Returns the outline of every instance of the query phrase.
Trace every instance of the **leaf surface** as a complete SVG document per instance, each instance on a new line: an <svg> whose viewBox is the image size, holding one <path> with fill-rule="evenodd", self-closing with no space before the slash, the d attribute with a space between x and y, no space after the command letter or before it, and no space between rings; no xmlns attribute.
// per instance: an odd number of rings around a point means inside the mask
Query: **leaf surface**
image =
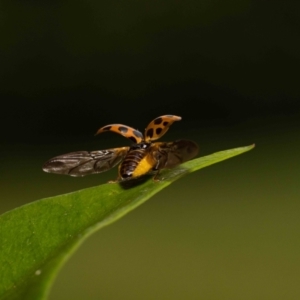
<svg viewBox="0 0 300 300"><path fill-rule="evenodd" d="M189 161L173 169L163 171L160 175L160 181L156 182L146 176L143 181L129 181L124 184L106 184L70 193L36 201L3 214L0 218L0 266L1 270L0 289L0 299L31 300L46 299L53 281L61 266L82 242L93 232L115 221L147 200L155 194L181 177L189 173L243 153L252 149L254 145L243 147L223 151Z"/></svg>

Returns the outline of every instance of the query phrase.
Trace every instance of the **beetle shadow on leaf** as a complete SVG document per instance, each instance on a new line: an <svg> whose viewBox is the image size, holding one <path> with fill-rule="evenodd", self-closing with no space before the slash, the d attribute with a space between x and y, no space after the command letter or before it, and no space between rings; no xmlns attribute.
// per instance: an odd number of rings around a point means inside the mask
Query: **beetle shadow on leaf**
<svg viewBox="0 0 300 300"><path fill-rule="evenodd" d="M128 180L126 180L119 182L119 184L122 188L126 190L140 185L144 183L149 180L153 180L153 175L149 174L147 174L140 177Z"/></svg>

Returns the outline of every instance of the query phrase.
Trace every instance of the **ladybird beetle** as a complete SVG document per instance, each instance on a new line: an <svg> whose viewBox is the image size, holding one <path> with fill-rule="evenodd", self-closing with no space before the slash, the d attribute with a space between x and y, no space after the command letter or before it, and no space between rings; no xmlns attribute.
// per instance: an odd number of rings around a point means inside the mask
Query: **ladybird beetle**
<svg viewBox="0 0 300 300"><path fill-rule="evenodd" d="M46 162L42 168L45 172L75 176L82 176L104 172L119 164L119 169L117 181L122 181L139 177L153 171L156 172L154 180L161 169L168 169L176 166L195 157L198 152L198 145L192 141L186 140L179 140L172 142L153 142L164 135L175 121L180 121L181 117L173 115L165 115L156 118L146 127L144 137L141 132L128 126L120 124L113 124L104 126L97 131L96 135L108 131L114 132L132 140L134 144L129 147L112 148L107 150L87 151L81 151L73 152L55 157Z"/></svg>

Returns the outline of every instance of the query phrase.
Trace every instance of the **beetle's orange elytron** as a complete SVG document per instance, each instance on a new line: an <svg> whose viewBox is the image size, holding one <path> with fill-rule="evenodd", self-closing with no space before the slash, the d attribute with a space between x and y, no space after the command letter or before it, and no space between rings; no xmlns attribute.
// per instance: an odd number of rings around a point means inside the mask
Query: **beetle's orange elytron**
<svg viewBox="0 0 300 300"><path fill-rule="evenodd" d="M163 136L174 122L181 120L181 117L172 115L165 115L157 118L150 122L146 128L144 135L139 131L125 125L119 124L115 124L107 125L99 129L96 134L99 134L108 131L115 132L133 141L133 145L129 147L124 147L93 151L78 151L58 156L51 159L44 164L43 169L46 172L60 174L66 174L72 176L84 176L90 174L100 173L108 170L120 163L117 181L122 181L142 176L152 171L156 171L156 176L160 169L172 168L195 157L198 152L198 145L192 141L186 140L178 140L174 142L152 142Z"/></svg>

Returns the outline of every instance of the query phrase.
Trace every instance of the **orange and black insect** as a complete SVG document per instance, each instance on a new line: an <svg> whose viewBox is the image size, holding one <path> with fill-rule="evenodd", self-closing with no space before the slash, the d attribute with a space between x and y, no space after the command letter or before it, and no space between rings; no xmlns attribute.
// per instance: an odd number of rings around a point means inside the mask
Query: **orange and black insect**
<svg viewBox="0 0 300 300"><path fill-rule="evenodd" d="M117 181L122 181L142 176L152 171L156 172L156 176L161 169L172 168L180 164L193 158L198 152L198 147L196 143L188 140L178 140L174 142L153 142L165 134L174 122L181 120L181 117L172 115L164 115L155 119L146 127L144 137L141 132L125 125L119 124L115 124L107 125L99 129L96 134L99 134L108 131L116 132L133 141L133 145L129 147L112 148L112 149L93 151L78 151L58 156L51 159L44 164L43 169L46 172L60 174L66 174L72 176L84 176L90 174L100 173L108 170L120 163Z"/></svg>

